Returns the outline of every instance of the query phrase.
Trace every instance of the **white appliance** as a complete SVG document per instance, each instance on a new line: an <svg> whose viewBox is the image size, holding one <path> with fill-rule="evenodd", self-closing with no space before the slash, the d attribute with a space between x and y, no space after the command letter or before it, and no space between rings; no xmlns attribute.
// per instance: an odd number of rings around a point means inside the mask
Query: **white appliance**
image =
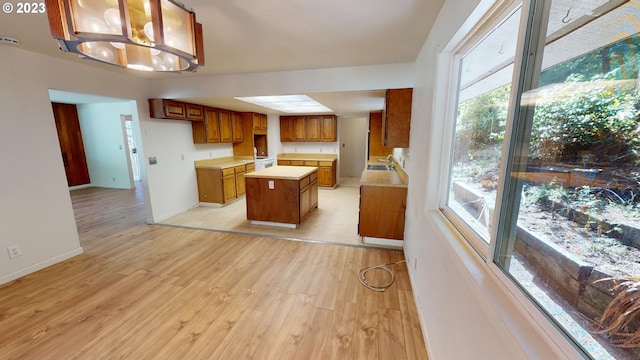
<svg viewBox="0 0 640 360"><path fill-rule="evenodd" d="M255 169L258 170L270 167L275 165L276 163L274 158L272 157L257 157L255 160Z"/></svg>
<svg viewBox="0 0 640 360"><path fill-rule="evenodd" d="M258 170L262 169L276 165L276 163L275 158L271 157L261 156L257 156L257 150L254 146L255 171L256 170Z"/></svg>

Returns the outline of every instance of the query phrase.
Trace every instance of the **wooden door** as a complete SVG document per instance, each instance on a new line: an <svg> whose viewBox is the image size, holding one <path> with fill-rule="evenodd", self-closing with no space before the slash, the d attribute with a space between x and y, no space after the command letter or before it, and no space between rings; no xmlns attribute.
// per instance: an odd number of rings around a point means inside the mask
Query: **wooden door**
<svg viewBox="0 0 640 360"><path fill-rule="evenodd" d="M90 183L90 179L89 174L79 121L76 105L72 104L52 103L54 117L62 154L63 161L68 182L68 186L76 186Z"/></svg>

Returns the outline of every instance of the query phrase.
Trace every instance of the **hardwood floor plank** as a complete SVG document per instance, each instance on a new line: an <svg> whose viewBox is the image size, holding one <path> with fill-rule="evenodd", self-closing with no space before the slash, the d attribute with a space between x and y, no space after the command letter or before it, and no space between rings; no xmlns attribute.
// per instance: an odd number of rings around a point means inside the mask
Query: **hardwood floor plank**
<svg viewBox="0 0 640 360"><path fill-rule="evenodd" d="M384 293L369 290L358 282L358 271L367 266L402 260L402 253L384 250L348 247L144 224L146 217L138 190L84 189L72 194L81 242L85 253L0 287L0 359L228 359L384 359L388 358L427 359L426 352L405 264L396 267L396 282ZM384 274L371 274L372 281L384 281Z"/></svg>

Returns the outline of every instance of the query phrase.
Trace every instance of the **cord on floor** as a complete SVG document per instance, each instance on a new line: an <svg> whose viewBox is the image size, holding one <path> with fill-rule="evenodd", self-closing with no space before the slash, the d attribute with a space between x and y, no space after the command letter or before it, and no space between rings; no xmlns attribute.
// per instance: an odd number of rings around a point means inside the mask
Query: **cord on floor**
<svg viewBox="0 0 640 360"><path fill-rule="evenodd" d="M359 279L362 285L372 290L382 292L392 285L395 280L395 275L393 271L386 266L391 266L406 262L404 259L397 262L373 266L361 269L359 273ZM381 285L372 285L368 283L365 277L365 275L369 270L379 269L387 271L391 275L391 280L387 284Z"/></svg>

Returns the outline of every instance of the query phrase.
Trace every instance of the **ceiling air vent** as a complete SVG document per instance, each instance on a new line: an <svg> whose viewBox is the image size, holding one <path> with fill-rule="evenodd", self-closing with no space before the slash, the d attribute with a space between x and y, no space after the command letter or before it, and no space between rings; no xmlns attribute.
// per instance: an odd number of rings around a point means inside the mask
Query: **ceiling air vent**
<svg viewBox="0 0 640 360"><path fill-rule="evenodd" d="M19 46L21 44L19 40L13 38L0 36L0 44L5 45Z"/></svg>

